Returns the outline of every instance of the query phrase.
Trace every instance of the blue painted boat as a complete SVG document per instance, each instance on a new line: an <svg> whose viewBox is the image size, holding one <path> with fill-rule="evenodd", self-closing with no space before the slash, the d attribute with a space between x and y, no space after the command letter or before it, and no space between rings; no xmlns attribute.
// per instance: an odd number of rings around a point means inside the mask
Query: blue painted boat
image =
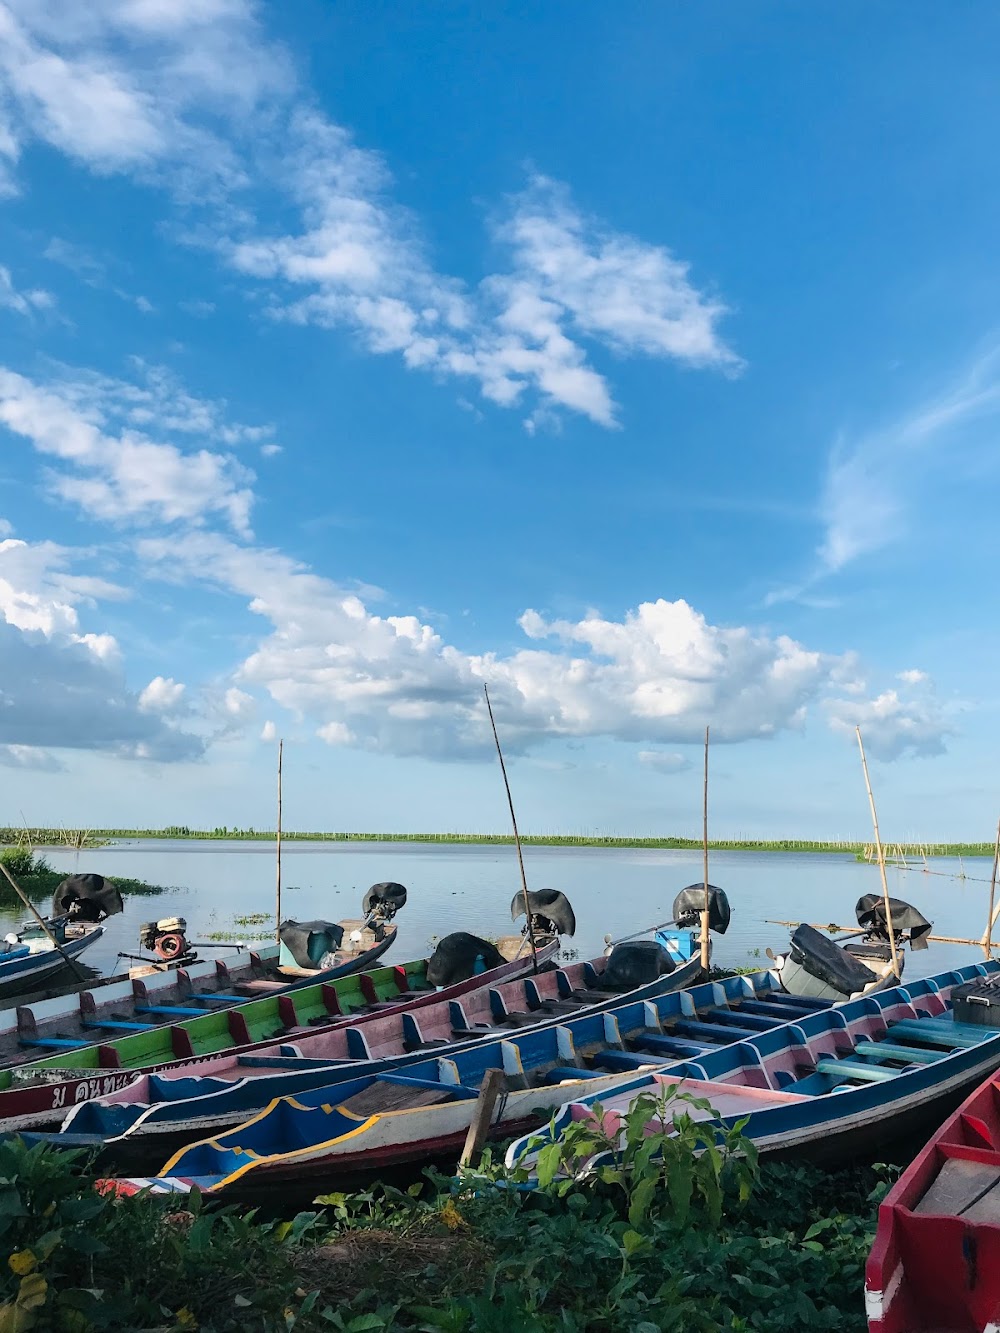
<svg viewBox="0 0 1000 1333"><path fill-rule="evenodd" d="M456 1049L395 1062L393 1067L354 1069L309 1068L311 1062L287 1060L288 1072L257 1070L256 1075L186 1102L159 1105L154 1112L162 1134L186 1119L187 1132L201 1125L244 1122L232 1131L177 1152L157 1178L157 1189L174 1190L173 1178L203 1180L211 1174L213 1191L258 1198L272 1186L284 1192L298 1184L315 1192L319 1175L338 1177L447 1153L462 1143L483 1078L491 1068L504 1072L506 1090L491 1131L506 1136L545 1117L582 1086L606 1093L639 1071L675 1063L678 1055L720 1051L747 1034L767 1032L825 1010L825 1003L785 996L774 973L758 972L673 993ZM68 1146L97 1146L115 1122L97 1105L81 1109L74 1122L89 1124L92 1132L32 1137L64 1142ZM129 1125L110 1149L130 1153L134 1169L141 1140L128 1141ZM258 1115L246 1120L247 1110L265 1094L273 1098Z"/></svg>
<svg viewBox="0 0 1000 1333"><path fill-rule="evenodd" d="M729 1047L624 1081L610 1095L584 1095L567 1103L544 1130L511 1144L506 1163L532 1170L539 1148L558 1139L569 1124L600 1119L613 1138L636 1097L673 1088L708 1101L728 1126L748 1116L743 1132L755 1142L762 1156L795 1156L832 1164L876 1150L886 1142L936 1122L989 1072L1000 1066L1000 1029L955 1020L950 994L958 985L1000 972L1000 962L992 960L868 996L802 1019L781 1029L748 1037ZM606 1154L581 1165L585 1171L606 1163ZM693 1116L709 1115L684 1106Z"/></svg>
<svg viewBox="0 0 1000 1333"><path fill-rule="evenodd" d="M90 923L68 926L65 920L52 920L45 922L60 947L56 947L49 935L39 925L28 925L0 941L0 997L14 996L43 983L45 979L67 967L67 960L75 960L101 938L104 932L102 924Z"/></svg>

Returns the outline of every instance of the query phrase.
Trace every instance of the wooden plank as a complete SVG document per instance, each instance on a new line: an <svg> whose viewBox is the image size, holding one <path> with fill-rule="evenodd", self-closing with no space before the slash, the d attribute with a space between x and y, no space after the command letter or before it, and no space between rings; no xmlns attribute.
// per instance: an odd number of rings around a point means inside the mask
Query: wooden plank
<svg viewBox="0 0 1000 1333"><path fill-rule="evenodd" d="M486 1072L459 1163L463 1167L473 1165L477 1162L487 1137L498 1098L505 1087L505 1077L500 1069L491 1068Z"/></svg>

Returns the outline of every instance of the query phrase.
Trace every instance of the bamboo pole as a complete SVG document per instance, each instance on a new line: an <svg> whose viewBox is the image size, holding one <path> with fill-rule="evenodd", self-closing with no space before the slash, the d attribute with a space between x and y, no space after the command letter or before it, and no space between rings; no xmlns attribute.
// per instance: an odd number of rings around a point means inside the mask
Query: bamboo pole
<svg viewBox="0 0 1000 1333"><path fill-rule="evenodd" d="M997 861L1000 861L1000 820L996 821L996 844L993 848L993 867L989 882L989 908L987 914L987 926L983 933L983 947L988 958L993 958L993 942L990 937L997 917L1000 913L1000 909L992 905L996 898L996 875Z"/></svg>
<svg viewBox="0 0 1000 1333"><path fill-rule="evenodd" d="M988 916L988 923L983 938L983 946L989 959L992 955L992 943L990 937L996 918L994 905L998 865L1000 858L1000 820L998 820L997 832L991 877Z"/></svg>
<svg viewBox="0 0 1000 1333"><path fill-rule="evenodd" d="M57 940L45 921L23 891L6 865L0 860L0 869L23 903L30 911L56 950L60 953L67 964L74 972L81 982L86 981L86 976Z"/></svg>
<svg viewBox="0 0 1000 1333"><path fill-rule="evenodd" d="M985 936L976 938L942 936L933 934L929 934L923 937L929 942L985 946ZM835 925L831 923L809 923L815 930L825 931L829 933L848 934L853 936L866 935L867 931L848 926ZM803 924L798 921L770 919L766 919L766 924L774 924L786 927L793 927ZM992 941L992 947L1000 949L1000 942ZM998 905L995 917L1000 915L1000 905Z"/></svg>
<svg viewBox="0 0 1000 1333"><path fill-rule="evenodd" d="M536 944L532 922L521 843L517 825L510 787L490 701L487 685L484 681L484 693L499 760L508 802L519 866L529 941L531 950L533 971L537 973L538 969Z"/></svg>
<svg viewBox="0 0 1000 1333"><path fill-rule="evenodd" d="M277 782L277 818L276 841L276 939L280 945L281 902L281 890L282 886L281 871L282 806L283 739L279 739Z"/></svg>
<svg viewBox="0 0 1000 1333"><path fill-rule="evenodd" d="M871 786L860 728L856 726L856 733L858 741L866 787L870 805L886 913L886 922L889 938L893 973L899 980L901 972L892 920L890 900L885 869L885 857L880 835L875 804Z"/></svg>
<svg viewBox="0 0 1000 1333"><path fill-rule="evenodd" d="M711 950L709 925L710 913L709 873L708 814L709 731L706 725L704 747L703 819L703 862L704 902L701 914L701 930L700 941L702 970L707 974L710 967L710 954Z"/></svg>

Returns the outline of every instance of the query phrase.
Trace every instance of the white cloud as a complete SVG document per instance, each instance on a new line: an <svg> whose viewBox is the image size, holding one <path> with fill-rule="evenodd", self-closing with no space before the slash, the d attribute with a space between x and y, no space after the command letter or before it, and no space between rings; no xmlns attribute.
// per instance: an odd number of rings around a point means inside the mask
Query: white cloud
<svg viewBox="0 0 1000 1333"><path fill-rule="evenodd" d="M277 738L277 730L274 722L269 720L265 722L261 732L260 739L265 742L274 742Z"/></svg>
<svg viewBox="0 0 1000 1333"><path fill-rule="evenodd" d="M341 722L329 722L317 730L317 735L330 746L348 746L353 745L356 739L350 728Z"/></svg>
<svg viewBox="0 0 1000 1333"><path fill-rule="evenodd" d="M380 155L358 146L348 131L322 116L280 44L266 41L247 0L178 5L176 18L165 1L97 0L72 8L46 0L0 0L0 72L7 72L12 115L6 143L12 165L23 143L39 138L98 172L121 171L168 188L185 215L182 233L188 241L214 250L229 267L260 285L274 317L353 331L373 353L399 355L408 367L473 382L493 404L525 410L528 429L554 423L557 411L578 412L607 427L617 423L610 384L589 359L594 348L732 370L741 363L718 334L725 305L694 287L688 265L665 248L618 231L576 209L566 189L540 176L511 205L495 236L508 262L473 287L437 270L412 216L392 200L392 178ZM83 269L72 247L53 244L51 257ZM183 307L196 316L211 313L211 302L189 301ZM258 220L273 217L292 220L270 227ZM147 301L118 291L143 310Z"/></svg>
<svg viewBox="0 0 1000 1333"><path fill-rule="evenodd" d="M704 298L689 282L688 267L664 249L621 234L575 210L566 189L539 177L513 204L510 217L497 231L498 240L511 251L512 271L488 276L476 291L432 270L411 217L387 201L388 172L378 155L358 148L344 130L311 113L292 115L290 138L275 169L302 210L302 231L267 237L252 234L221 241L222 253L239 272L278 285L274 313L298 322L353 327L376 353L400 353L409 367L477 381L484 397L503 407L517 406L531 390L539 399L527 421L535 423L556 407L578 412L605 426L615 425L616 409L606 379L591 365L579 337L617 352L669 358L691 365L738 368L739 360L720 339L716 326L725 311L721 303ZM284 298L281 286L310 289L298 299Z"/></svg>
<svg viewBox="0 0 1000 1333"><path fill-rule="evenodd" d="M908 669L899 672L896 677L902 682L909 685L917 685L925 683L929 681L928 674L918 669Z"/></svg>
<svg viewBox="0 0 1000 1333"><path fill-rule="evenodd" d="M260 446L260 451L263 456L268 457L273 457L282 453L284 448L280 445L275 443L267 443Z"/></svg>
<svg viewBox="0 0 1000 1333"><path fill-rule="evenodd" d="M657 750L640 750L637 757L641 764L663 773L676 774L691 769L691 760L687 757L680 753Z"/></svg>
<svg viewBox="0 0 1000 1333"><path fill-rule="evenodd" d="M239 680L267 691L275 703L312 725L326 742L387 752L457 758L487 754L492 744L482 700L482 682L488 681L507 749L517 754L551 739L602 737L658 745L699 742L708 723L717 742L738 742L802 728L812 707L856 686L858 663L852 654L832 655L808 649L792 639L746 628L714 626L682 600L647 602L618 621L592 613L578 621L550 621L530 610L519 621L529 643L508 655L463 653L415 616L373 614L357 594L317 575L279 552L239 546L212 534L193 534L182 545L153 538L140 541L138 553L153 575L180 582L201 582L247 599L248 608L272 627L238 671ZM648 749L644 763L667 768L676 761L670 755ZM835 723L850 701L839 700L830 717ZM549 639L552 648L531 645Z"/></svg>
<svg viewBox="0 0 1000 1333"><path fill-rule="evenodd" d="M50 474L50 488L57 496L77 504L94 517L111 522L202 522L211 516L221 516L238 532L248 533L253 474L231 456L204 449L193 451L152 439L131 424L156 420L157 428L182 434L213 429L215 405L180 399L163 415L157 411L164 387L155 381L141 387L97 376L56 380L44 387L12 371L0 368L0 425L28 440L39 453L58 459L65 467Z"/></svg>
<svg viewBox="0 0 1000 1333"><path fill-rule="evenodd" d="M191 300L183 301L179 303L179 308L186 313L196 318L207 318L215 311L216 307L213 302L201 299L193 299Z"/></svg>
<svg viewBox="0 0 1000 1333"><path fill-rule="evenodd" d="M255 701L251 695L234 687L227 689L224 698L224 708L227 714L236 719L243 719L251 715L255 710Z"/></svg>
<svg viewBox="0 0 1000 1333"><path fill-rule="evenodd" d="M511 216L498 230L513 250L518 282L525 282L544 299L554 302L582 334L606 342L617 351L673 358L694 365L716 365L736 370L742 363L720 338L717 326L727 309L722 303L699 292L690 282L689 265L676 259L666 248L615 232L596 219L584 217L574 205L564 185L536 175L527 190L515 198Z"/></svg>
<svg viewBox="0 0 1000 1333"><path fill-rule="evenodd" d="M167 713L174 712L181 705L186 686L172 679L157 676L143 689L139 696L139 707L143 712Z"/></svg>
<svg viewBox="0 0 1000 1333"><path fill-rule="evenodd" d="M74 572L74 566L93 557L48 543L31 544L7 538L0 547L0 762L21 767L52 768L44 752L59 749L98 749L125 756L172 760L194 758L204 750L201 740L143 712L135 695L127 688L113 636L82 629L78 609L93 609L98 599L122 596L122 591L99 576Z"/></svg>
<svg viewBox="0 0 1000 1333"><path fill-rule="evenodd" d="M7 267L0 265L0 307L11 309L22 315L30 316L40 311L51 309L55 304L55 297L49 292L42 289L34 289L21 291L15 288L11 272Z"/></svg>
<svg viewBox="0 0 1000 1333"><path fill-rule="evenodd" d="M946 740L954 731L927 675L919 670L899 672L897 678L912 688L902 697L896 689L887 689L873 698L829 698L824 705L832 728L853 738L856 727L860 727L867 751L876 758L889 762L908 754L921 757L935 756L944 753Z"/></svg>
<svg viewBox="0 0 1000 1333"><path fill-rule="evenodd" d="M263 44L250 2L210 3L206 0L154 4L152 0L92 0L86 5L68 5L62 0L6 0L0 7L0 67L6 82L8 118L0 144L12 164L32 138L45 142L99 173L130 171L153 182L167 178L175 189L192 196L243 180L230 135L261 99L291 87L290 67L282 49Z"/></svg>

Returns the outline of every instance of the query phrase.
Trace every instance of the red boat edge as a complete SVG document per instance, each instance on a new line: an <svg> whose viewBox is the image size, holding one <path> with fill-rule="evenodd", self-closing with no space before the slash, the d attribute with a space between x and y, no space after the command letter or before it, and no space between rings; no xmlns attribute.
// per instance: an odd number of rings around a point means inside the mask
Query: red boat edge
<svg viewBox="0 0 1000 1333"><path fill-rule="evenodd" d="M876 1238L866 1264L865 1303L870 1333L1000 1333L1000 1072L991 1075L936 1132L888 1193L879 1210Z"/></svg>

